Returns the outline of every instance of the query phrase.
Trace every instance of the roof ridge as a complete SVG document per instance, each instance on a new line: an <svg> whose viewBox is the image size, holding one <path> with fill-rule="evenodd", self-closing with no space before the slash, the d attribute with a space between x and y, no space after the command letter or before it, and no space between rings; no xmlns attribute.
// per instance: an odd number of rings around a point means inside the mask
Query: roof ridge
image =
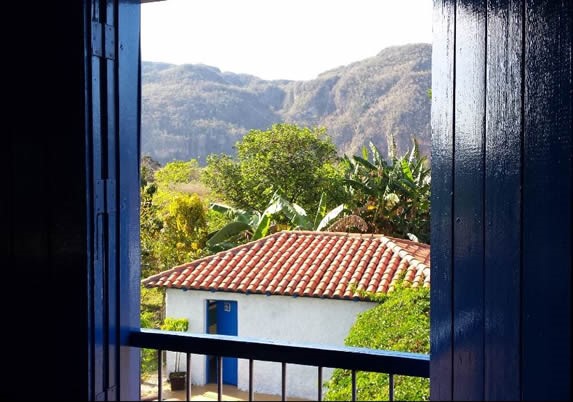
<svg viewBox="0 0 573 402"><path fill-rule="evenodd" d="M414 245L421 246L425 248L428 247L429 249L430 245L430 244L419 242L414 241L409 239L400 238L389 236L384 236L392 240L396 240L402 242Z"/></svg>

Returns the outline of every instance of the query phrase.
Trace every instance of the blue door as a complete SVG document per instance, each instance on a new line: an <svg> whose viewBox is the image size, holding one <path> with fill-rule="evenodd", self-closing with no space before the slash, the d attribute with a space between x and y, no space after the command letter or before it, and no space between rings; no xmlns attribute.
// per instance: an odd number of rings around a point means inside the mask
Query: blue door
<svg viewBox="0 0 573 402"><path fill-rule="evenodd" d="M237 310L237 302L233 301L217 301L217 324L218 334L225 335L238 335ZM228 384L237 385L237 376L238 368L237 358L223 357L223 383Z"/></svg>
<svg viewBox="0 0 573 402"><path fill-rule="evenodd" d="M209 300L207 303L207 333L226 335L238 335L238 326L237 301L221 301ZM223 357L223 384L237 385L238 381L238 363L236 358ZM208 382L217 382L217 359L213 356L207 356L207 376Z"/></svg>

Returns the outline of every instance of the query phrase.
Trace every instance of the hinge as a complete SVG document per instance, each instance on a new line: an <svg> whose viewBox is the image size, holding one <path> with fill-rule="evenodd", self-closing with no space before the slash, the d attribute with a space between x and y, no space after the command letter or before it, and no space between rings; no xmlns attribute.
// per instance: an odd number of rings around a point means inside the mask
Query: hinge
<svg viewBox="0 0 573 402"><path fill-rule="evenodd" d="M104 48L105 52L105 59L115 60L115 31L114 26L109 25L105 24L104 27L104 40L105 44Z"/></svg>
<svg viewBox="0 0 573 402"><path fill-rule="evenodd" d="M96 185L95 192L95 210L96 214L111 213L116 212L116 181L109 179L97 179L95 185Z"/></svg>
<svg viewBox="0 0 573 402"><path fill-rule="evenodd" d="M94 191L95 199L95 210L96 214L99 214L104 213L105 205L104 201L105 199L105 180L104 180L99 179L95 181L95 187Z"/></svg>
<svg viewBox="0 0 573 402"><path fill-rule="evenodd" d="M94 260L98 261L101 259L103 251L103 243L102 239L104 224L103 224L105 209L105 180L97 179L95 182L94 194L95 200L94 204L95 208L95 229ZM96 395L96 400L102 400L97 397Z"/></svg>
<svg viewBox="0 0 573 402"><path fill-rule="evenodd" d="M116 211L116 184L115 180L107 179L106 181L105 179L106 193L106 211L109 213L115 213Z"/></svg>
<svg viewBox="0 0 573 402"><path fill-rule="evenodd" d="M104 57L110 60L115 60L115 31L114 26L100 23L102 22L92 21L92 42L91 46L92 50L92 55L99 57Z"/></svg>

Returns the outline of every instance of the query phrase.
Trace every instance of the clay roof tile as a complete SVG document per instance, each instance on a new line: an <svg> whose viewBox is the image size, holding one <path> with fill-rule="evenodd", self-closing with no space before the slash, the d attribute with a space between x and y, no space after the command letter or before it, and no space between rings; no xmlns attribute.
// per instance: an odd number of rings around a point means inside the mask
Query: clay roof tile
<svg viewBox="0 0 573 402"><path fill-rule="evenodd" d="M359 298L360 291L375 292L390 292L400 280L408 281L412 286L430 286L430 249L428 245L382 235L300 231L282 231L255 241L188 263L181 265L144 279L142 283L147 287L181 288L187 290L220 290L232 292L351 299Z"/></svg>

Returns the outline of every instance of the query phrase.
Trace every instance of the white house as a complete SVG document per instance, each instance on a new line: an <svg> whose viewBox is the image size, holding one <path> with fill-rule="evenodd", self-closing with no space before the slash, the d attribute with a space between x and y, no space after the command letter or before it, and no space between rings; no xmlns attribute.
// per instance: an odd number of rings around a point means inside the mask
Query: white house
<svg viewBox="0 0 573 402"><path fill-rule="evenodd" d="M412 286L430 286L429 245L378 235L323 232L283 231L253 242L198 260L178 266L143 280L145 287L166 287L166 317L189 318L189 332L214 333L264 339L341 346L358 314L376 305L365 298L363 291L388 292L400 280L408 281ZM317 368L287 364L287 396L315 400L317 389ZM269 394L281 394L281 363L255 361L254 366L254 391ZM244 390L248 389L248 362L241 359L223 358L223 381ZM193 355L191 369L192 384L202 385L216 380L216 360L208 356ZM332 369L325 369L323 374L324 381L330 377Z"/></svg>

